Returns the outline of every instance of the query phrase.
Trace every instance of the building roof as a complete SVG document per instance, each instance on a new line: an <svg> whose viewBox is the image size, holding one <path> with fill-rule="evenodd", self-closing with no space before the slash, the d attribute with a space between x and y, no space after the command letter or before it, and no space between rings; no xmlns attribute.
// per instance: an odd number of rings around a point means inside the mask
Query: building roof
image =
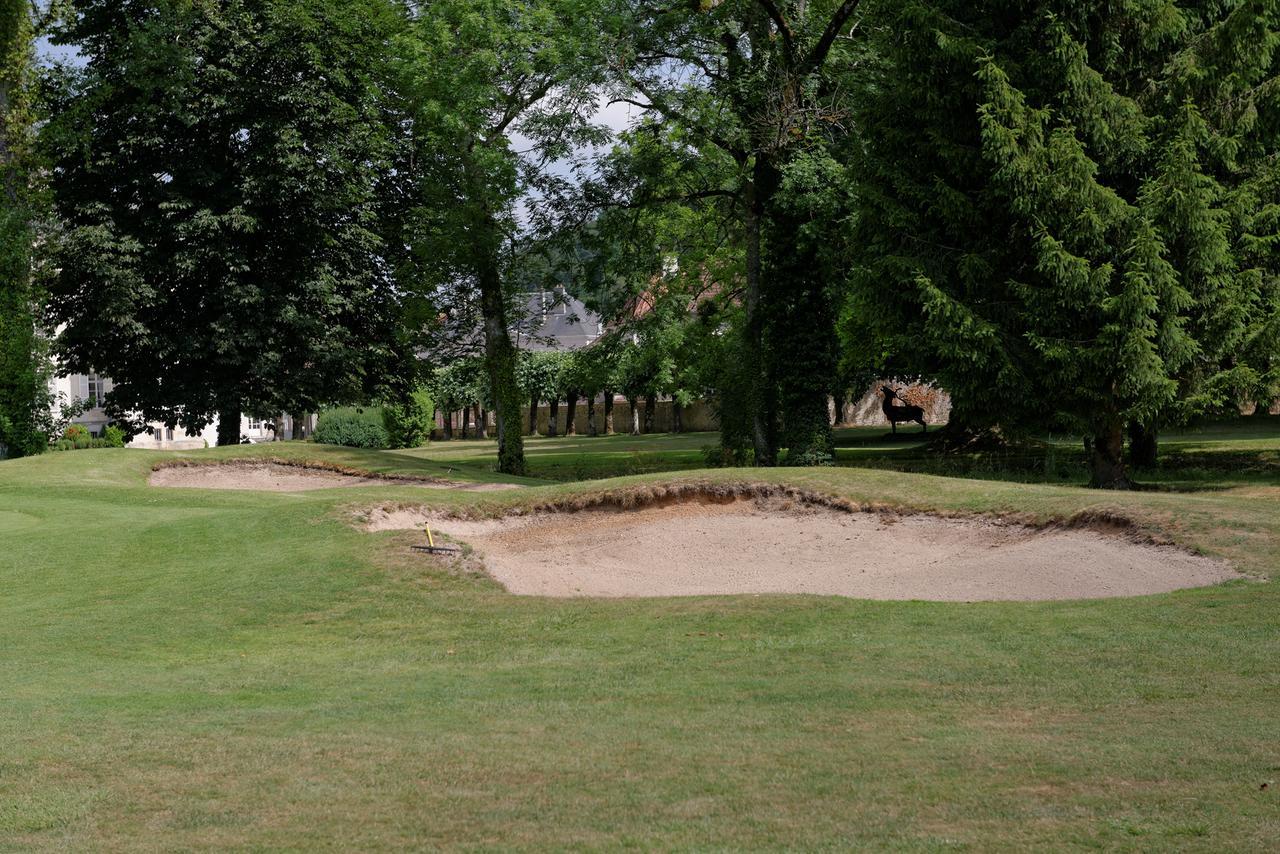
<svg viewBox="0 0 1280 854"><path fill-rule="evenodd" d="M518 348L533 351L560 350L577 350L594 343L604 333L604 325L600 316L588 310L582 302L558 287L554 290L530 292L527 296L523 320L513 330Z"/></svg>

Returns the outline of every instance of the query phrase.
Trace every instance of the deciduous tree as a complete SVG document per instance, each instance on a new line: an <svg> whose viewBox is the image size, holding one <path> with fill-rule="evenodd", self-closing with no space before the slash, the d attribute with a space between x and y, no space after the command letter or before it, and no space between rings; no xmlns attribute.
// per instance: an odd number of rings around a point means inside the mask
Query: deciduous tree
<svg viewBox="0 0 1280 854"><path fill-rule="evenodd" d="M220 443L237 441L241 411L315 411L321 404L365 401L408 365L391 275L399 247L383 239L401 167L404 116L388 75L387 47L406 23L394 0L230 0L224 3L153 2L126 5L110 0L77 0L59 41L77 47L85 66L64 76L45 135L53 161L52 185L65 231L57 243L57 272L51 280L50 319L66 326L57 348L66 370L105 372L116 382L107 409L119 419L135 416L199 430L217 415Z"/></svg>

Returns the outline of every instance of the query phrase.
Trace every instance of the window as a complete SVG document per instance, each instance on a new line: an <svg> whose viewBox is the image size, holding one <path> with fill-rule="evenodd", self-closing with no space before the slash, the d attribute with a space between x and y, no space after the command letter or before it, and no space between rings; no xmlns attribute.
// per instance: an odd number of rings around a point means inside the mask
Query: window
<svg viewBox="0 0 1280 854"><path fill-rule="evenodd" d="M250 417L248 423L248 429L251 431L258 431L262 429L262 420Z"/></svg>
<svg viewBox="0 0 1280 854"><path fill-rule="evenodd" d="M105 395L105 391L103 378L96 374L89 374L86 379L86 397L95 408L100 408L104 403Z"/></svg>

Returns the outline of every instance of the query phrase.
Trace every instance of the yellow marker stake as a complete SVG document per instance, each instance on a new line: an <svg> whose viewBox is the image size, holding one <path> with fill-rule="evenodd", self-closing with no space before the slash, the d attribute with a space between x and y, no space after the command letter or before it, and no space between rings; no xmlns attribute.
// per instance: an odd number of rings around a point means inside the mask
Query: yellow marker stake
<svg viewBox="0 0 1280 854"><path fill-rule="evenodd" d="M429 524L424 523L426 531L428 537L429 547L435 548L434 540Z"/></svg>

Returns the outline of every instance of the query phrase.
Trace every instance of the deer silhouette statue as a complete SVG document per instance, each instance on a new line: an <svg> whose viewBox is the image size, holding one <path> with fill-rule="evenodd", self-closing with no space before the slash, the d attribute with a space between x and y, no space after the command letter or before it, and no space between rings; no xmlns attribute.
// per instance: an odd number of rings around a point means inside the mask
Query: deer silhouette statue
<svg viewBox="0 0 1280 854"><path fill-rule="evenodd" d="M900 422L916 422L922 426L922 432L927 432L927 426L924 416L924 411L922 407L904 403L906 405L894 405L893 400L902 400L897 391L886 385L880 388L883 396L882 411L891 423L893 432L896 436L896 425Z"/></svg>

